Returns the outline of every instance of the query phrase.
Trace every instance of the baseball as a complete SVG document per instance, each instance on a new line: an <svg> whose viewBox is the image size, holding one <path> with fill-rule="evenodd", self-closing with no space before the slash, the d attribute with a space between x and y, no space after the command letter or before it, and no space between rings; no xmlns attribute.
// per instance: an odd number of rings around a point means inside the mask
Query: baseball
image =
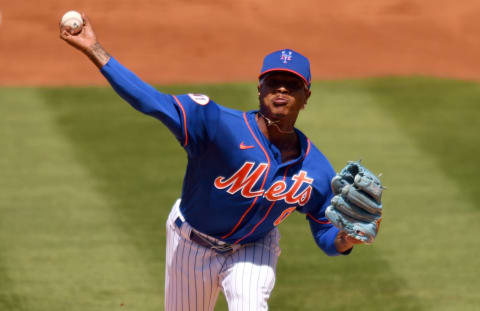
<svg viewBox="0 0 480 311"><path fill-rule="evenodd" d="M73 11L69 11L64 14L61 20L61 23L62 27L67 27L65 28L70 29L70 33L73 34L78 34L81 30L83 26L83 21L82 17L80 13L72 10Z"/></svg>

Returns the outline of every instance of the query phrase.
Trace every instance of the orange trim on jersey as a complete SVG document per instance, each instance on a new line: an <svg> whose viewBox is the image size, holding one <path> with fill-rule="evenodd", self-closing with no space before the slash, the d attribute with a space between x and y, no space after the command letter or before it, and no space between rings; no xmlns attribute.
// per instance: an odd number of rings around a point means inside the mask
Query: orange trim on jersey
<svg viewBox="0 0 480 311"><path fill-rule="evenodd" d="M270 166L270 160L268 154L254 133L250 126L246 117L246 113L244 112L243 114L244 120L249 130L253 137L264 153L267 159L267 166L265 174L264 179L260 188L260 190L263 190L268 174ZM232 230L227 234L221 237L221 239L224 239L232 235L236 230L242 222L243 220L253 207L257 201L258 197L256 197L248 209L246 210Z"/></svg>
<svg viewBox="0 0 480 311"><path fill-rule="evenodd" d="M325 221L321 221L317 219L312 215L310 213L306 214L313 220L318 223L321 224L330 224L331 222L329 220Z"/></svg>
<svg viewBox="0 0 480 311"><path fill-rule="evenodd" d="M306 158L309 153L311 145L311 143L309 139L307 137L307 140L308 144L307 149L303 158L303 160Z"/></svg>
<svg viewBox="0 0 480 311"><path fill-rule="evenodd" d="M187 146L188 142L188 135L187 126L186 113L182 105L178 99L174 94L173 96L174 98L177 103L181 109L182 111L184 122L185 140L183 147Z"/></svg>
<svg viewBox="0 0 480 311"><path fill-rule="evenodd" d="M275 204L278 201L273 201L263 218L253 227L251 231L244 236L233 243L233 244L237 244L238 243L244 239L252 234L257 228L261 223L263 223L269 214L272 208ZM283 181L285 181L288 170L293 164L293 163L286 167L285 172L283 177Z"/></svg>

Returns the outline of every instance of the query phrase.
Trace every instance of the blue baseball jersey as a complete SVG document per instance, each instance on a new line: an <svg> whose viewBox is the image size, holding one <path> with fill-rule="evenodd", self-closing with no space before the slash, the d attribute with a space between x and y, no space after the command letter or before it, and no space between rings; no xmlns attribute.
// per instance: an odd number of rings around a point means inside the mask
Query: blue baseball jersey
<svg viewBox="0 0 480 311"><path fill-rule="evenodd" d="M333 243L338 231L323 214L333 195L329 182L336 174L327 159L300 130L295 129L300 141L301 153L299 157L287 162L282 162L280 150L262 134L255 119L256 111L243 112L227 108L212 101L205 95L195 94L175 95L163 94L144 82L113 58L100 70L119 95L139 111L152 116L163 122L175 136L188 155L188 163L183 183L180 209L187 222L197 230L231 244L246 244L262 238L276 226L283 222L292 212L297 211L306 214L316 243L327 255L339 255Z"/></svg>

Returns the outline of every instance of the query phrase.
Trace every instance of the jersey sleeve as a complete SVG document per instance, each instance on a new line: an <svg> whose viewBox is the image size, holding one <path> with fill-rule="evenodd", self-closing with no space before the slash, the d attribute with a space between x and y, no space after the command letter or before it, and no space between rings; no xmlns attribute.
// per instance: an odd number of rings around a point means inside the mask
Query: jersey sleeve
<svg viewBox="0 0 480 311"><path fill-rule="evenodd" d="M334 241L339 231L336 227L334 227L331 223L325 216L325 210L328 206L330 201L333 196L333 193L325 202L321 207L314 210L307 214L306 218L309 222L311 231L317 245L329 256L336 256L341 254L337 251L335 246Z"/></svg>
<svg viewBox="0 0 480 311"><path fill-rule="evenodd" d="M322 182L321 189L325 189L325 193L322 194L322 199L320 203L319 202L310 210L306 213L306 217L309 222L311 231L316 243L328 256L347 255L352 251L350 250L340 254L336 249L334 242L339 231L340 230L331 224L331 223L325 215L325 211L334 195L330 185L330 181L335 174L333 167L328 175Z"/></svg>
<svg viewBox="0 0 480 311"><path fill-rule="evenodd" d="M112 57L106 65L101 68L101 72L109 82L115 91L134 108L143 113L151 116L159 120L166 125L190 156L194 156L202 151L214 137L218 120L219 108L217 104L209 100L207 96L190 94L177 96L162 93L143 81L131 71L125 67Z"/></svg>

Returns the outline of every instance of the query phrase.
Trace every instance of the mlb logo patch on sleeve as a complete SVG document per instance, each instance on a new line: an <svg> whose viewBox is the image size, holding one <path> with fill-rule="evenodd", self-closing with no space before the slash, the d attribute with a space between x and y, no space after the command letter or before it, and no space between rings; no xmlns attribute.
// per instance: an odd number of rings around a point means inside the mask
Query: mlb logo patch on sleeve
<svg viewBox="0 0 480 311"><path fill-rule="evenodd" d="M200 105L206 105L208 104L210 100L208 96L201 94L195 94L189 93L188 96L195 102Z"/></svg>

